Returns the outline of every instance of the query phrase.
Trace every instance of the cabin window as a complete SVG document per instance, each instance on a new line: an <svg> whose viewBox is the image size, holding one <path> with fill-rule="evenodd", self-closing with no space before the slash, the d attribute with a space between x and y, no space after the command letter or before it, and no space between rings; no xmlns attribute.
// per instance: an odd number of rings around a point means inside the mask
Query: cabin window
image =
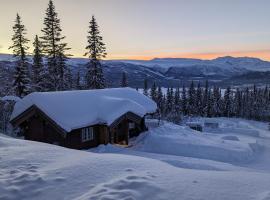
<svg viewBox="0 0 270 200"><path fill-rule="evenodd" d="M83 128L81 131L81 138L82 142L89 141L94 139L94 132L92 127L86 127L88 128Z"/></svg>
<svg viewBox="0 0 270 200"><path fill-rule="evenodd" d="M134 122L130 122L129 125L129 129L134 129L135 127L135 123Z"/></svg>

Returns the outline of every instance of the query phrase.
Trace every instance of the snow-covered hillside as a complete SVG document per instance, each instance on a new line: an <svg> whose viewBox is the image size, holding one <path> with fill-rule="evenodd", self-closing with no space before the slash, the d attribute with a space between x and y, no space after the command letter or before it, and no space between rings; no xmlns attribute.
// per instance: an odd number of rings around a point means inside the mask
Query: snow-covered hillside
<svg viewBox="0 0 270 200"><path fill-rule="evenodd" d="M0 199L75 199L85 200L118 199L205 199L210 200L214 199L225 200L266 200L270 198L270 134L265 123L244 120L220 118L215 120L221 125L218 129L209 129L205 132L199 132L183 127L166 123L159 127L155 128L135 139L131 148L123 148L111 145L103 146L87 151L72 150L52 145L10 138L0 134ZM202 123L206 119L200 119Z"/></svg>
<svg viewBox="0 0 270 200"><path fill-rule="evenodd" d="M134 87L143 87L143 80L146 79L151 83L155 82L159 85L167 87L170 86L178 86L180 82L188 85L190 80L201 81L209 80L209 82L214 84L218 83L222 85L232 85L239 82L242 84L251 82L261 84L269 84L268 79L262 79L259 77L267 77L270 70L270 62L264 61L257 58L241 57L238 58L226 56L211 60L192 59L182 58L157 58L150 60L106 60L102 61L104 73L109 86L115 87L118 86L123 72L127 74L129 86ZM71 58L67 60L67 64L71 67L73 73L77 75L77 72L84 76L88 60L85 58ZM14 59L11 55L5 54L0 54L0 71L6 70L8 68L12 69L14 66ZM29 61L31 61L31 57L29 55Z"/></svg>

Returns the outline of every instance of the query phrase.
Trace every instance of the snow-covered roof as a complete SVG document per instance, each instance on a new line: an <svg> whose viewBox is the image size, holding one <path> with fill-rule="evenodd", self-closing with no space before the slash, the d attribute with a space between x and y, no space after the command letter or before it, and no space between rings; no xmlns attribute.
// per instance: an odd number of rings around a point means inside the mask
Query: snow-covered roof
<svg viewBox="0 0 270 200"><path fill-rule="evenodd" d="M17 102L21 100L21 98L16 96L3 96L5 97L0 97L0 100L5 101L13 101Z"/></svg>
<svg viewBox="0 0 270 200"><path fill-rule="evenodd" d="M149 98L133 89L129 88L110 88L112 89L88 90L69 91L47 92L35 92L26 96L20 101L16 103L11 118L13 120L33 105L37 106L42 111L62 128L68 132L75 129L93 125L96 124L105 124L109 125L124 114L128 112L134 113L142 117L146 114L155 112L157 108L156 103Z"/></svg>

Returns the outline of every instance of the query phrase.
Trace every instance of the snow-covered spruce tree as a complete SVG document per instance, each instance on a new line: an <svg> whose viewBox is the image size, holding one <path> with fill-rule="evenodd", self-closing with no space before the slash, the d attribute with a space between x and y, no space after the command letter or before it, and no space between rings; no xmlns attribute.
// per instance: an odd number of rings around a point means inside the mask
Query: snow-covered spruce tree
<svg viewBox="0 0 270 200"><path fill-rule="evenodd" d="M181 110L184 116L186 116L188 113L188 103L186 89L185 85L183 85L182 93L181 98Z"/></svg>
<svg viewBox="0 0 270 200"><path fill-rule="evenodd" d="M201 82L198 82L197 89L196 89L195 104L195 111L196 115L201 116L203 115L203 110L202 99L203 101L202 97L203 97L202 93L202 89L200 83Z"/></svg>
<svg viewBox="0 0 270 200"><path fill-rule="evenodd" d="M224 98L224 105L223 110L224 108L223 112L225 117L231 117L232 113L232 92L230 87L227 87L226 91L225 89Z"/></svg>
<svg viewBox="0 0 270 200"><path fill-rule="evenodd" d="M146 96L148 96L148 82L146 78L144 81L143 95L144 94Z"/></svg>
<svg viewBox="0 0 270 200"><path fill-rule="evenodd" d="M77 90L81 90L82 89L81 82L81 76L79 71L78 71L76 76L75 85L75 89Z"/></svg>
<svg viewBox="0 0 270 200"><path fill-rule="evenodd" d="M208 105L208 110L213 110L209 113L208 111L208 117L212 116L213 117L219 117L223 114L222 111L222 99L221 95L220 90L216 85L213 90L213 94L211 95L213 95L212 102L213 100L212 108L213 109L209 108L211 106L210 102Z"/></svg>
<svg viewBox="0 0 270 200"><path fill-rule="evenodd" d="M214 98L214 90L213 92L210 88L208 91L208 95L207 96L208 98L206 108L206 116L209 117L213 117L214 115L214 105L215 107Z"/></svg>
<svg viewBox="0 0 270 200"><path fill-rule="evenodd" d="M156 102L157 102L157 89L155 81L152 85L150 92L150 96L152 99L153 100Z"/></svg>
<svg viewBox="0 0 270 200"><path fill-rule="evenodd" d="M87 66L87 70L85 79L86 81L86 88L91 89L101 89L106 87L105 80L103 73L102 66L100 61L101 59L106 57L107 54L105 44L103 43L103 39L101 35L100 34L99 27L96 20L94 16L93 15L90 21L89 29L87 38L88 40L88 44L86 47L87 52L84 55L89 57L89 62Z"/></svg>
<svg viewBox="0 0 270 200"><path fill-rule="evenodd" d="M179 123L181 119L181 113L180 98L180 91L179 87L177 87L174 93L173 98L173 103L172 114L171 118L172 116L172 121L175 123Z"/></svg>
<svg viewBox="0 0 270 200"><path fill-rule="evenodd" d="M209 93L209 84L208 80L206 80L205 85L204 91L203 93L202 108L203 109L202 114L203 116L207 116L207 107L209 99L208 95Z"/></svg>
<svg viewBox="0 0 270 200"><path fill-rule="evenodd" d="M242 111L242 105L243 101L242 97L242 93L238 87L236 90L236 91L235 95L233 99L233 113L234 113L236 117L241 117Z"/></svg>
<svg viewBox="0 0 270 200"><path fill-rule="evenodd" d="M126 72L123 72L122 75L122 77L120 85L122 87L128 87L128 83L127 76Z"/></svg>
<svg viewBox="0 0 270 200"><path fill-rule="evenodd" d="M46 12L44 20L44 28L41 30L43 34L42 38L43 53L45 54L47 62L48 75L46 80L47 88L46 89L50 91L64 90L69 88L65 88L65 82L66 78L65 78L67 71L68 66L66 65L66 61L70 55L65 53L65 52L71 48L67 48L67 43L63 42L66 37L61 35L62 30L60 26L60 20L55 10L55 7L52 0L50 0Z"/></svg>
<svg viewBox="0 0 270 200"><path fill-rule="evenodd" d="M26 29L24 25L22 23L21 18L18 13L15 22L15 26L14 24L13 29L14 33L12 37L13 45L8 48L13 50L13 55L16 59L17 57L15 70L14 75L14 77L13 88L17 96L22 97L26 95L31 92L30 79L30 75L28 67L27 59L26 55L29 48L26 44L30 41L25 37L26 33Z"/></svg>
<svg viewBox="0 0 270 200"><path fill-rule="evenodd" d="M194 115L196 112L195 108L196 102L195 97L196 99L196 91L194 86L194 82L192 81L190 85L190 87L188 91L188 114L190 115Z"/></svg>
<svg viewBox="0 0 270 200"><path fill-rule="evenodd" d="M45 69L43 64L42 51L42 45L37 35L36 34L33 45L34 46L33 57L32 74L31 72L32 87L33 91L37 91L39 92L44 90L45 84Z"/></svg>
<svg viewBox="0 0 270 200"><path fill-rule="evenodd" d="M167 89L166 96L166 101L165 112L167 116L167 117L171 114L173 106L173 88L168 87Z"/></svg>
<svg viewBox="0 0 270 200"><path fill-rule="evenodd" d="M160 86L158 86L157 95L157 102L156 100L159 112L160 115L163 116L164 111L163 96L162 90Z"/></svg>
<svg viewBox="0 0 270 200"><path fill-rule="evenodd" d="M73 90L74 88L74 84L73 84L74 82L72 73L71 68L67 68L65 73L64 80L64 88L68 90Z"/></svg>

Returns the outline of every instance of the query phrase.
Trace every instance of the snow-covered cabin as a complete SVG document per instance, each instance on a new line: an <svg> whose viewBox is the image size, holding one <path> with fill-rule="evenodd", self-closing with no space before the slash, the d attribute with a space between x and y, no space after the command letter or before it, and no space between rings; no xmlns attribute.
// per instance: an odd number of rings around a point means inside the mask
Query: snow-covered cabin
<svg viewBox="0 0 270 200"><path fill-rule="evenodd" d="M47 92L35 92L28 95L16 103L14 110L11 117L11 122L14 127L20 127L25 139L55 144L71 148L80 149L94 147L100 144L115 143L120 143L127 144L130 137L136 136L141 132L147 129L145 122L145 116L155 112L157 108L156 103L149 98L133 89L129 88L113 88L111 89L89 90L69 91Z"/></svg>

